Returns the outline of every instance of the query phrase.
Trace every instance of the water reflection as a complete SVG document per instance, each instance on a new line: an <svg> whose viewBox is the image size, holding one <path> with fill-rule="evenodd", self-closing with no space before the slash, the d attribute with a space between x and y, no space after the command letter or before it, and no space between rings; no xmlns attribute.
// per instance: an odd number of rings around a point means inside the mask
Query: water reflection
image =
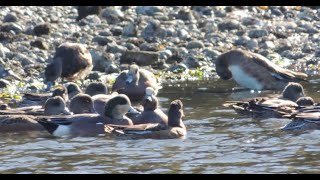
<svg viewBox="0 0 320 180"><path fill-rule="evenodd" d="M237 100L258 95L262 96L274 94L272 91L257 93L247 91L227 92L236 85L231 81L213 81L209 82L201 82L177 83L173 86L164 86L159 95L160 106L166 112L171 101L181 98L185 106L185 124L188 129L187 139L181 140L174 139L170 140L116 140L107 136L95 137L53 138L46 133L28 134L23 135L13 134L2 135L0 139L0 173L6 173L319 173L320 162L318 152L320 145L319 139L320 131L314 131L301 134L285 133L277 130L286 123L288 119L268 119L260 120L239 117L231 110L222 106L226 100ZM306 93L319 102L318 90L318 84L314 84L306 89Z"/></svg>

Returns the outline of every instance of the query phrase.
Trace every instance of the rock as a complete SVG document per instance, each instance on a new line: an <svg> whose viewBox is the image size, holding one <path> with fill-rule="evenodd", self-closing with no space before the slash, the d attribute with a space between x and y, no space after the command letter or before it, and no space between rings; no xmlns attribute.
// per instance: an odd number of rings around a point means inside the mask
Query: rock
<svg viewBox="0 0 320 180"><path fill-rule="evenodd" d="M111 64L105 68L105 73L107 74L116 73L120 73L120 69L114 64Z"/></svg>
<svg viewBox="0 0 320 180"><path fill-rule="evenodd" d="M251 50L253 50L257 48L258 48L258 41L256 39L252 39L248 41L246 45L247 48Z"/></svg>
<svg viewBox="0 0 320 180"><path fill-rule="evenodd" d="M152 16L157 12L161 12L163 8L164 7L156 6L137 6L136 8L136 12L137 14L141 14L145 15Z"/></svg>
<svg viewBox="0 0 320 180"><path fill-rule="evenodd" d="M16 34L22 33L23 29L23 27L22 26L15 23L5 23L1 25L1 31L6 32L10 32L12 31Z"/></svg>
<svg viewBox="0 0 320 180"><path fill-rule="evenodd" d="M139 65L140 66L146 66L151 65L158 61L159 57L159 53L144 51L125 51L125 53L121 56L120 61L121 64L127 63L128 64L132 64L133 62Z"/></svg>
<svg viewBox="0 0 320 180"><path fill-rule="evenodd" d="M261 47L265 49L274 49L276 47L272 41L265 41L262 45Z"/></svg>
<svg viewBox="0 0 320 180"><path fill-rule="evenodd" d="M105 29L105 30L99 32L99 35L102 36L112 36L112 34L109 29Z"/></svg>
<svg viewBox="0 0 320 180"><path fill-rule="evenodd" d="M172 56L172 52L169 50L162 50L164 51L160 51L159 54L159 58L162 59L166 59Z"/></svg>
<svg viewBox="0 0 320 180"><path fill-rule="evenodd" d="M148 51L157 52L163 50L161 47L162 46L158 43L144 43L139 46L141 47L139 47L141 51Z"/></svg>
<svg viewBox="0 0 320 180"><path fill-rule="evenodd" d="M236 46L248 44L246 43L251 40L250 39L248 36L241 36L239 37L238 37L237 41L236 39L234 43Z"/></svg>
<svg viewBox="0 0 320 180"><path fill-rule="evenodd" d="M176 62L179 63L183 61L182 53L180 51L176 50L172 50L172 56L171 56L166 60L166 64L167 63L171 64Z"/></svg>
<svg viewBox="0 0 320 180"><path fill-rule="evenodd" d="M121 53L121 54L125 52L127 49L126 47L119 45L113 42L114 43L108 43L107 46L107 52L116 53Z"/></svg>
<svg viewBox="0 0 320 180"><path fill-rule="evenodd" d="M304 53L300 52L293 52L289 50L287 50L283 51L280 55L283 57L285 57L289 59L294 59L294 60L303 58L305 55Z"/></svg>
<svg viewBox="0 0 320 180"><path fill-rule="evenodd" d="M30 58L23 54L19 53L20 54L16 54L15 58L20 62L22 66L24 66L29 65L34 63L34 61Z"/></svg>
<svg viewBox="0 0 320 180"><path fill-rule="evenodd" d="M175 63L167 69L169 71L175 73L181 73L186 71L187 69L188 71L188 68L185 64L181 63Z"/></svg>
<svg viewBox="0 0 320 180"><path fill-rule="evenodd" d="M164 39L166 36L166 30L161 28L160 27L161 24L159 20L153 20L149 22L145 29L141 32L141 36L147 41L155 41L156 38Z"/></svg>
<svg viewBox="0 0 320 180"><path fill-rule="evenodd" d="M102 53L99 52L94 50L90 50L90 53L92 57L93 67L93 71L97 71L104 72L106 67L108 67L114 60L114 56L110 54L104 52Z"/></svg>
<svg viewBox="0 0 320 180"><path fill-rule="evenodd" d="M272 14L276 16L284 16L284 15L280 9L278 8L272 8L271 11Z"/></svg>
<svg viewBox="0 0 320 180"><path fill-rule="evenodd" d="M41 40L34 40L36 41L31 41L30 44L31 46L36 47L43 50L48 50L48 45L44 42Z"/></svg>
<svg viewBox="0 0 320 180"><path fill-rule="evenodd" d="M192 41L188 43L186 47L188 49L189 49L204 48L204 44L200 41Z"/></svg>
<svg viewBox="0 0 320 180"><path fill-rule="evenodd" d="M186 39L190 38L190 36L188 32L189 31L187 31L184 29L179 29L177 32L178 37L183 40L187 40Z"/></svg>
<svg viewBox="0 0 320 180"><path fill-rule="evenodd" d="M117 26L115 27L114 27L110 30L114 37L115 36L120 36L122 33L123 28L121 27Z"/></svg>
<svg viewBox="0 0 320 180"><path fill-rule="evenodd" d="M216 50L210 49L204 49L204 51L203 51L205 55L206 56L214 60L222 53Z"/></svg>
<svg viewBox="0 0 320 180"><path fill-rule="evenodd" d="M119 23L123 20L124 16L124 15L119 9L112 7L107 7L102 13L102 17L106 18L107 22L110 24L114 24Z"/></svg>
<svg viewBox="0 0 320 180"><path fill-rule="evenodd" d="M92 42L97 42L100 46L104 46L108 44L109 43L114 42L111 40L110 42L110 39L106 37L100 36L95 36L92 40Z"/></svg>
<svg viewBox="0 0 320 180"><path fill-rule="evenodd" d="M44 24L41 24L34 27L33 31L36 36L47 35L50 33L50 24L46 24L48 23Z"/></svg>
<svg viewBox="0 0 320 180"><path fill-rule="evenodd" d="M11 84L9 81L4 79L0 79L0 88L4 88L12 85Z"/></svg>
<svg viewBox="0 0 320 180"><path fill-rule="evenodd" d="M186 64L187 64L189 68L199 68L200 67L200 63L199 63L198 59L194 58L196 57L188 56L186 59Z"/></svg>
<svg viewBox="0 0 320 180"><path fill-rule="evenodd" d="M308 44L304 44L303 49L302 47L302 52L305 53L310 53L315 50L313 49L315 48L311 48L313 47Z"/></svg>
<svg viewBox="0 0 320 180"><path fill-rule="evenodd" d="M184 21L192 20L195 19L192 13L192 11L188 10L180 10L178 13L176 18L179 19L183 20Z"/></svg>
<svg viewBox="0 0 320 180"><path fill-rule="evenodd" d="M83 35L79 32L74 32L72 35L72 37L79 38Z"/></svg>
<svg viewBox="0 0 320 180"><path fill-rule="evenodd" d="M314 57L315 56L316 57L320 57L320 49L318 47L315 51Z"/></svg>
<svg viewBox="0 0 320 180"><path fill-rule="evenodd" d="M124 46L129 50L133 50L137 51L140 49L138 47L131 43L126 43Z"/></svg>
<svg viewBox="0 0 320 180"><path fill-rule="evenodd" d="M93 71L88 75L89 76L85 79L89 79L94 80L96 81L99 80L102 75L102 73L101 72Z"/></svg>
<svg viewBox="0 0 320 180"><path fill-rule="evenodd" d="M268 34L269 34L267 30L261 29L262 30L258 29L252 29L254 30L250 30L248 34L249 37L252 38L258 38L266 36L268 36Z"/></svg>
<svg viewBox="0 0 320 180"><path fill-rule="evenodd" d="M12 42L15 38L15 37L12 33L4 32L0 32L0 41L3 42Z"/></svg>
<svg viewBox="0 0 320 180"><path fill-rule="evenodd" d="M93 26L95 25L99 25L101 24L101 20L99 16L95 15L90 15L80 21L79 24L80 25L82 26L87 25Z"/></svg>
<svg viewBox="0 0 320 180"><path fill-rule="evenodd" d="M4 17L3 21L4 23L7 22L16 22L17 20L16 14L15 16L13 13L9 13L5 16Z"/></svg>
<svg viewBox="0 0 320 180"><path fill-rule="evenodd" d="M75 19L78 21L88 16L88 15L92 15L94 14L99 15L101 13L102 7L103 6L78 6L77 9L78 13L78 17Z"/></svg>
<svg viewBox="0 0 320 180"><path fill-rule="evenodd" d="M123 36L132 37L137 36L137 32L136 25L132 24L134 23L130 23L124 27L123 30L122 34Z"/></svg>
<svg viewBox="0 0 320 180"><path fill-rule="evenodd" d="M0 58L5 59L6 57L5 47L0 43Z"/></svg>
<svg viewBox="0 0 320 180"><path fill-rule="evenodd" d="M227 20L226 22L222 22L218 24L218 29L221 31L232 30L236 29L240 29L240 25L238 21L234 20Z"/></svg>

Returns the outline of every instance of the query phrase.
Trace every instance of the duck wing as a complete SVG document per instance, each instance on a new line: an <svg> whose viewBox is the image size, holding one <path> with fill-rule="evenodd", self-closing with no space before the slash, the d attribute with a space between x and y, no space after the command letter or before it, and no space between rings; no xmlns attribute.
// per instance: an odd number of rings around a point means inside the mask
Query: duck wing
<svg viewBox="0 0 320 180"><path fill-rule="evenodd" d="M307 76L308 75L300 72L296 72L282 68L272 62L265 57L259 54L251 53L249 54L251 60L258 65L263 67L267 69L271 75L277 79L284 81L292 82L292 81L296 82L303 81L307 81Z"/></svg>

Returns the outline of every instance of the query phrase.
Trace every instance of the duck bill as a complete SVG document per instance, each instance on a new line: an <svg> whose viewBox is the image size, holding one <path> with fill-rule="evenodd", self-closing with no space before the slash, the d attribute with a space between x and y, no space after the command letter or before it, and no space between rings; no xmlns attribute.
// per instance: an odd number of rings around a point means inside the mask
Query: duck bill
<svg viewBox="0 0 320 180"><path fill-rule="evenodd" d="M153 101L151 96L147 96L146 99L150 102L152 102Z"/></svg>
<svg viewBox="0 0 320 180"><path fill-rule="evenodd" d="M129 84L133 82L133 76L132 75L128 75L126 80L126 84Z"/></svg>
<svg viewBox="0 0 320 180"><path fill-rule="evenodd" d="M129 110L128 109L128 113L139 114L141 113L135 109L131 106Z"/></svg>
<svg viewBox="0 0 320 180"><path fill-rule="evenodd" d="M62 112L62 114L67 115L71 115L72 114L66 107Z"/></svg>

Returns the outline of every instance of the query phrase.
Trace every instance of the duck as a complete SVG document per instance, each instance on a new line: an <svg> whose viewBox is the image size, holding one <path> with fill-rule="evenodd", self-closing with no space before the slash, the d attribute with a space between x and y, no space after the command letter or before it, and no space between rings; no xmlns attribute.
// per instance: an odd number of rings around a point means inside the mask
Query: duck
<svg viewBox="0 0 320 180"><path fill-rule="evenodd" d="M58 96L62 97L66 103L69 100L68 97L67 89L63 86L59 85L54 89L52 93L23 93L24 101L27 101L26 105L27 104L31 101L34 102L39 102L35 104L42 105L43 105L48 98Z"/></svg>
<svg viewBox="0 0 320 180"><path fill-rule="evenodd" d="M136 115L138 116L132 116L134 117L129 116L133 121L134 124L138 124L155 123L161 123L165 125L168 125L168 117L162 110L158 108L158 103L159 105L158 99L155 95L155 92L153 88L151 87L147 87L145 91L145 95L142 101L143 111L142 113L138 114Z"/></svg>
<svg viewBox="0 0 320 180"><path fill-rule="evenodd" d="M47 99L47 100L44 105L44 106L39 105L31 106L16 108L11 108L7 106L4 106L4 104L1 106L0 115L32 115L36 116L47 115L55 115L64 114L69 115L70 113L62 97L58 96L57 96Z"/></svg>
<svg viewBox="0 0 320 180"><path fill-rule="evenodd" d="M50 90L51 87L60 76L62 78L62 82L66 79L69 81L83 80L91 71L93 67L92 61L92 57L88 49L86 49L84 45L77 43L64 43L57 47L52 63L48 64L45 70L45 82L47 86L46 90Z"/></svg>
<svg viewBox="0 0 320 180"><path fill-rule="evenodd" d="M222 54L216 59L215 63L216 71L219 77L224 80L228 80L233 78L236 82L240 86L254 90L281 90L290 82L300 82L307 81L307 74L300 72L295 72L281 67L275 64L262 55L255 53L243 50L231 50L227 52Z"/></svg>
<svg viewBox="0 0 320 180"><path fill-rule="evenodd" d="M44 115L50 116L51 115L57 115L62 114L69 115L71 114L69 110L66 106L66 104L63 98L59 96L49 98L45 103L44 108Z"/></svg>
<svg viewBox="0 0 320 180"><path fill-rule="evenodd" d="M81 89L77 84L73 82L70 82L65 85L67 90L69 100L70 100L75 96L79 94L83 93Z"/></svg>
<svg viewBox="0 0 320 180"><path fill-rule="evenodd" d="M37 118L36 116L19 114L20 115L0 115L0 133L17 133L21 132L38 131L44 131L45 129L38 123Z"/></svg>
<svg viewBox="0 0 320 180"><path fill-rule="evenodd" d="M317 106L317 102L316 104L314 100L312 97L308 96L303 96L305 97L300 97L299 100L298 98L296 102L298 106Z"/></svg>
<svg viewBox="0 0 320 180"><path fill-rule="evenodd" d="M295 110L303 107L304 106L299 106L296 102L300 98L305 96L304 90L302 85L298 83L294 82L290 82L283 90L281 96L277 97L261 97L246 99L242 101L230 101L223 104L223 106L233 108L237 113L241 115L248 116L256 118L272 118L270 117L280 118L284 115L291 112L295 111Z"/></svg>
<svg viewBox="0 0 320 180"><path fill-rule="evenodd" d="M69 108L69 110L75 114L95 113L93 105L93 101L90 95L86 94L77 94L77 95L73 97L70 101Z"/></svg>
<svg viewBox="0 0 320 180"><path fill-rule="evenodd" d="M285 118L288 118L292 120L280 129L283 131L288 132L303 132L309 130L319 130L320 128L320 110L318 106L317 107L307 108L301 109L292 113L288 113L282 116Z"/></svg>
<svg viewBox="0 0 320 180"><path fill-rule="evenodd" d="M115 82L112 87L112 91L115 92L115 91L121 94L125 94L129 97L131 101L140 101L143 99L145 91L147 87L151 87L154 89L156 96L158 92L158 87L157 80L154 74L149 71L144 69L140 69L138 65L134 64L133 64L129 66L129 70L124 71L116 78Z"/></svg>
<svg viewBox="0 0 320 180"><path fill-rule="evenodd" d="M154 123L142 124L130 126L123 126L108 124L104 125L104 129L107 134L114 134L121 137L125 137L133 139L182 139L186 138L187 133L187 129L182 120L184 116L183 107L183 103L179 100L175 100L171 102L170 107L168 113L168 126L161 123Z"/></svg>
<svg viewBox="0 0 320 180"><path fill-rule="evenodd" d="M45 131L44 127L38 123L39 118L44 117L49 117L53 115L59 115L61 114L66 115L70 115L70 112L65 108L65 104L63 98L59 96L49 98L46 102L44 109L40 106L36 106L26 107L14 109L0 110L0 133L14 133L34 131Z"/></svg>
<svg viewBox="0 0 320 180"><path fill-rule="evenodd" d="M111 94L99 94L92 96L93 105L95 112L102 116L105 116L104 111L104 109L108 101L109 100L114 97L120 94L116 93L118 92L114 92Z"/></svg>
<svg viewBox="0 0 320 180"><path fill-rule="evenodd" d="M85 91L85 94L87 94L91 96L93 96L99 94L108 94L108 90L106 85L101 82L93 82L91 83L87 86L87 87Z"/></svg>
<svg viewBox="0 0 320 180"><path fill-rule="evenodd" d="M54 136L58 137L65 136L95 136L100 134L104 134L104 125L106 124L129 125L133 125L132 120L128 118L124 115L132 108L130 100L125 94L120 94L111 98L106 104L104 113L106 117L101 116L98 114L78 114L66 116L43 117L37 121L48 131L48 132Z"/></svg>

